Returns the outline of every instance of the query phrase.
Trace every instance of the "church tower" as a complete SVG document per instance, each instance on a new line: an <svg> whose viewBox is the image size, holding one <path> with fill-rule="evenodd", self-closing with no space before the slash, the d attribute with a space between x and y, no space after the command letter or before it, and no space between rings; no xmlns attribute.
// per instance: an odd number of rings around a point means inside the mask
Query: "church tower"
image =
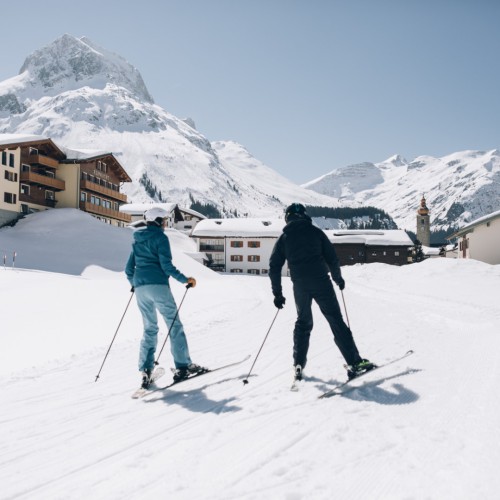
<svg viewBox="0 0 500 500"><path fill-rule="evenodd" d="M426 205L426 201L423 195L417 213L417 233L416 231L417 238L423 246L430 247L430 211Z"/></svg>

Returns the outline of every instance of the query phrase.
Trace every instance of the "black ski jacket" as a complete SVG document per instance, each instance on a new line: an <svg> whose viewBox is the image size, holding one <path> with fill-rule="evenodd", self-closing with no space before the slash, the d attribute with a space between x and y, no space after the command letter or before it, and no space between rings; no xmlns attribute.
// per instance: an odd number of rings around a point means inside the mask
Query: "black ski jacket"
<svg viewBox="0 0 500 500"><path fill-rule="evenodd" d="M269 275L271 280L272 290L275 296L282 294L281 277L281 271L286 259L289 267L291 278L294 283L302 283L308 286L313 286L317 282L325 279L330 271L334 281L339 285L343 281L338 259L333 245L322 230L313 225L310 219L301 219L291 221L284 227L283 232L274 246L270 259Z"/></svg>

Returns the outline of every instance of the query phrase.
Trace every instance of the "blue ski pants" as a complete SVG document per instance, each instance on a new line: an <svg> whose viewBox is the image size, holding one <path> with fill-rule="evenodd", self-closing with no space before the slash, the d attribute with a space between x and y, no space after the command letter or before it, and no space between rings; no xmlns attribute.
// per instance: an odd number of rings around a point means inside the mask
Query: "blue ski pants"
<svg viewBox="0 0 500 500"><path fill-rule="evenodd" d="M175 367L180 368L188 366L191 362L187 341L183 327L178 314L172 327L172 322L177 314L177 307L169 285L150 284L152 285L143 285L135 289L136 299L143 319L144 329L143 337L140 345L139 362L139 370L154 369L155 354L159 329L157 317L157 311L161 314L170 332L170 345Z"/></svg>
<svg viewBox="0 0 500 500"><path fill-rule="evenodd" d="M326 275L325 279L318 280L313 283L294 281L293 288L297 312L297 318L294 330L294 346L293 351L294 365L300 364L304 368L306 364L310 337L313 326L312 301L316 302L328 322L334 336L334 340L347 364L353 364L361 360L359 353L350 330L344 321L330 278Z"/></svg>

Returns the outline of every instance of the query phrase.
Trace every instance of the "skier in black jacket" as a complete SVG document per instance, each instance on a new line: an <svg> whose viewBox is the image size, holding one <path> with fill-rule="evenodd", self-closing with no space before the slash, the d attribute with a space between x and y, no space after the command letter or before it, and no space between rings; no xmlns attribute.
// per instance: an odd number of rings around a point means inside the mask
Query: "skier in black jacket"
<svg viewBox="0 0 500 500"><path fill-rule="evenodd" d="M293 354L295 377L300 380L306 363L310 336L313 326L313 319L311 307L313 298L330 325L334 336L334 340L348 366L348 377L352 378L376 366L360 356L349 327L344 322L329 274L342 291L345 286L335 249L322 230L314 226L303 205L295 203L287 208L285 214L286 227L274 246L270 259L270 276L275 306L279 309L283 308L286 300L282 293L281 272L283 265L287 260L290 271L298 317L295 324Z"/></svg>

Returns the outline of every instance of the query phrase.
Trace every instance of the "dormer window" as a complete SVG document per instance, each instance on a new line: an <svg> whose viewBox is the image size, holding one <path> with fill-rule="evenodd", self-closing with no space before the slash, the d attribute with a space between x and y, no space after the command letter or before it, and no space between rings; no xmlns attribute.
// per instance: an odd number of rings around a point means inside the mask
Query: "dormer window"
<svg viewBox="0 0 500 500"><path fill-rule="evenodd" d="M104 162L100 160L98 160L97 163L97 170L98 170L105 173L107 172L107 164Z"/></svg>

